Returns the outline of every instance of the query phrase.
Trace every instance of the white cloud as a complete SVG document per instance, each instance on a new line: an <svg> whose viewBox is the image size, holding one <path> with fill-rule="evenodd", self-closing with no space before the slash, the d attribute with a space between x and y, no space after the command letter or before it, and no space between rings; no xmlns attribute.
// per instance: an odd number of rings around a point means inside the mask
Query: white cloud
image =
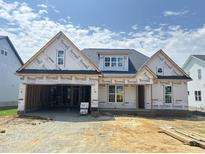
<svg viewBox="0 0 205 154"><path fill-rule="evenodd" d="M60 13L60 12L55 6L51 5L48 6L51 7L55 13Z"/></svg>
<svg viewBox="0 0 205 154"><path fill-rule="evenodd" d="M48 14L48 11L46 10L39 10L39 14Z"/></svg>
<svg viewBox="0 0 205 154"><path fill-rule="evenodd" d="M133 30L137 30L138 29L138 25L136 24L131 27Z"/></svg>
<svg viewBox="0 0 205 154"><path fill-rule="evenodd" d="M79 48L95 47L108 48L133 48L149 56L150 56L154 53L160 49L162 49L170 56L179 64L182 65L186 58L191 54L205 54L205 42L204 44L205 36L205 26L190 30L184 29L178 25L169 26L165 24L160 24L159 27L155 28L148 26L144 27L144 30L133 30L127 33L123 32L116 32L104 27L90 26L82 28L82 27L72 24L68 19L60 21L55 21L49 18L47 14L41 13L37 10L34 10L25 3L13 2L15 3L8 3L0 0L0 20L4 20L7 22L7 26L0 24L0 35L8 35L11 39L24 61L28 60L32 55L36 52L60 30L64 32Z"/></svg>
<svg viewBox="0 0 205 154"><path fill-rule="evenodd" d="M186 11L166 11L162 14L165 16L182 16L188 13L190 11L184 10Z"/></svg>
<svg viewBox="0 0 205 154"><path fill-rule="evenodd" d="M48 8L48 6L44 4L38 4L37 6L41 8L46 9Z"/></svg>

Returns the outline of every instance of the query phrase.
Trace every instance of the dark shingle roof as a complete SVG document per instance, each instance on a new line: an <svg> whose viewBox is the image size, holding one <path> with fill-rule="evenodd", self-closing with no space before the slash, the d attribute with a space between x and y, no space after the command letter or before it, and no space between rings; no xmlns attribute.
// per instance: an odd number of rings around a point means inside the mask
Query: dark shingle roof
<svg viewBox="0 0 205 154"><path fill-rule="evenodd" d="M0 34L0 39L6 39L13 50L16 56L20 62L22 66L24 64L17 51L10 40L8 36L1 36Z"/></svg>
<svg viewBox="0 0 205 154"><path fill-rule="evenodd" d="M191 78L186 76L161 76L157 75L157 78L160 79L180 79L191 80Z"/></svg>
<svg viewBox="0 0 205 154"><path fill-rule="evenodd" d="M129 59L129 71L125 73L136 73L141 66L150 58L137 51L133 49L110 49L92 48L85 48L87 49L83 49L82 52L96 65L99 69L99 54L115 54L116 52L117 56L119 54L127 54ZM110 71L105 71L108 72ZM118 72L117 70L116 72Z"/></svg>
<svg viewBox="0 0 205 154"><path fill-rule="evenodd" d="M100 74L100 73L94 70L46 70L30 69L25 69L18 71L19 70L15 71L18 73L27 74Z"/></svg>
<svg viewBox="0 0 205 154"><path fill-rule="evenodd" d="M191 55L193 56L204 61L205 61L205 55Z"/></svg>

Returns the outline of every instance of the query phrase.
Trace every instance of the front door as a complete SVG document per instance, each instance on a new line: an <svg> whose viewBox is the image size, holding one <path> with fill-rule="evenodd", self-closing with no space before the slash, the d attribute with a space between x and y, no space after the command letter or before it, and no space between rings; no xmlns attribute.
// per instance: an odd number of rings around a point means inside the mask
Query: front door
<svg viewBox="0 0 205 154"><path fill-rule="evenodd" d="M139 85L138 88L138 105L139 109L144 109L145 108L144 97L144 86L143 85Z"/></svg>

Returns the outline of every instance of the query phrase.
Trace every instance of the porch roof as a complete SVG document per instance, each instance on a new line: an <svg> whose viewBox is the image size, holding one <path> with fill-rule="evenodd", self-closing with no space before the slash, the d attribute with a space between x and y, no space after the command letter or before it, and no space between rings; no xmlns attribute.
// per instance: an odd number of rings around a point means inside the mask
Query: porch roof
<svg viewBox="0 0 205 154"><path fill-rule="evenodd" d="M157 75L157 78L160 79L175 79L184 80L182 79L187 80L192 80L192 78L185 76L161 76Z"/></svg>

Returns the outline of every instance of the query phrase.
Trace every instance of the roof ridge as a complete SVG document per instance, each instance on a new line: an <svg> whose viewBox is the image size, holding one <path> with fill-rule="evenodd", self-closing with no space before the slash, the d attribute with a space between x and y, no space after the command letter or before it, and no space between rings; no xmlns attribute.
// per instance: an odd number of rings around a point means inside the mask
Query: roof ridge
<svg viewBox="0 0 205 154"><path fill-rule="evenodd" d="M195 55L191 55L194 56L205 56L205 54L193 54Z"/></svg>
<svg viewBox="0 0 205 154"><path fill-rule="evenodd" d="M90 50L97 50L95 49L104 50L134 50L136 49L123 48L85 48L81 50L83 50L89 49Z"/></svg>

